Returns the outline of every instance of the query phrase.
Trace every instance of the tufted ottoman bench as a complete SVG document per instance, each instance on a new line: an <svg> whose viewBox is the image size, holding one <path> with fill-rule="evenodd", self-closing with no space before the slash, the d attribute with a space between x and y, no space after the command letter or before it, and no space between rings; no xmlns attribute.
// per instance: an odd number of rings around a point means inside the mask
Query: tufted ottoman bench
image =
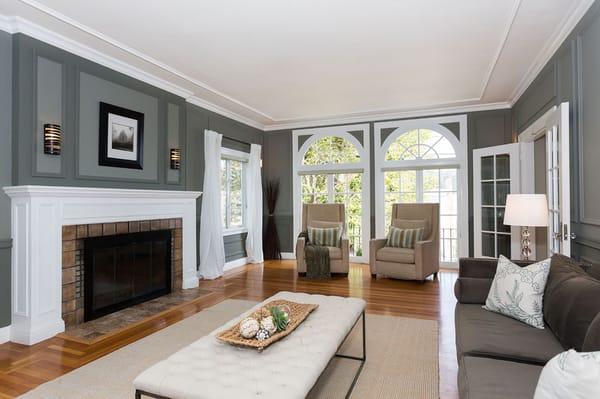
<svg viewBox="0 0 600 399"><path fill-rule="evenodd" d="M366 360L364 303L363 299L285 292L280 292L214 331L146 370L134 380L135 396L139 399L143 396L166 399L222 399L267 398L280 399L305 398L333 357L342 357L360 361L360 366L345 397L350 395ZM249 348L239 348L216 340L215 335L220 331L230 327L266 303L275 299L284 299L301 303L312 303L320 305L293 333L268 347L261 353ZM357 357L337 354L338 350L362 315L362 357Z"/></svg>

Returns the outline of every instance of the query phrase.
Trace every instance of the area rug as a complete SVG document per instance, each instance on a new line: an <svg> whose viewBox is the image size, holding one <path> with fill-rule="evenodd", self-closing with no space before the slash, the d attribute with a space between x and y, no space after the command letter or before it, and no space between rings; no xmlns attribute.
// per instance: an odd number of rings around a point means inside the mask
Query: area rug
<svg viewBox="0 0 600 399"><path fill-rule="evenodd" d="M256 304L256 302L240 300L227 300L107 355L50 382L44 384L20 397L30 399L131 399L135 395L131 383L135 377L150 366L212 331ZM436 321L367 314L367 361L351 398L396 399L439 399L438 349L438 325ZM309 398L335 399L344 397L358 366L356 361L335 358L329 365L311 392ZM361 351L361 324L359 323L339 352L358 356Z"/></svg>

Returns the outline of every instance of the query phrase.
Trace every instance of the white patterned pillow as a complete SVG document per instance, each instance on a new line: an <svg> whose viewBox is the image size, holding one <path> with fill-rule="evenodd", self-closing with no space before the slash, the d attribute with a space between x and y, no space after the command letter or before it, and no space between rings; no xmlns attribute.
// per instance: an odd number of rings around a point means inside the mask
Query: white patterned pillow
<svg viewBox="0 0 600 399"><path fill-rule="evenodd" d="M550 268L550 258L530 265L526 267L520 267L501 255L498 261L497 269L485 304L484 309L505 315L540 329L544 329L543 312L543 295Z"/></svg>
<svg viewBox="0 0 600 399"><path fill-rule="evenodd" d="M558 354L547 363L544 367L539 378L535 393L534 399L561 399L566 398L577 399L600 398L600 352L595 352L579 353L572 349Z"/></svg>

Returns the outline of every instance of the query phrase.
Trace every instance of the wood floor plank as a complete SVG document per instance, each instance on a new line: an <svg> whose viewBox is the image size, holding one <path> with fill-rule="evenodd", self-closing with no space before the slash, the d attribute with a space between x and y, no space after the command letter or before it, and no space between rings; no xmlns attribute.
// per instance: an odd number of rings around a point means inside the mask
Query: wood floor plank
<svg viewBox="0 0 600 399"><path fill-rule="evenodd" d="M165 312L97 341L83 342L70 339L63 334L30 347L12 343L0 344L0 399L11 398L24 393L41 384L73 370L222 301L228 299L242 299L260 301L280 291L306 292L319 294L362 297L367 303L367 313L437 320L440 326L439 352L440 356L440 398L454 399L458 397L456 385L457 366L454 339L454 305L453 284L457 277L455 271L442 271L437 281L430 280L422 284L415 282L372 278L367 265L353 264L348 277L335 277L330 280L309 280L297 277L294 261L268 261L263 264L249 265L230 271L222 278L211 281L200 281L201 288L211 291L210 295Z"/></svg>

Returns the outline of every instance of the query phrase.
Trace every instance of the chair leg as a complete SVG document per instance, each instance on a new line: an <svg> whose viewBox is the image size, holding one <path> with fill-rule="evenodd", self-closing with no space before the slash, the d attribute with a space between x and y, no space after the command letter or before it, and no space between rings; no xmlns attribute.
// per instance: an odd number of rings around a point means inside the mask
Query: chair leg
<svg viewBox="0 0 600 399"><path fill-rule="evenodd" d="M433 279L436 280L438 279L438 272L435 272L433 275Z"/></svg>

